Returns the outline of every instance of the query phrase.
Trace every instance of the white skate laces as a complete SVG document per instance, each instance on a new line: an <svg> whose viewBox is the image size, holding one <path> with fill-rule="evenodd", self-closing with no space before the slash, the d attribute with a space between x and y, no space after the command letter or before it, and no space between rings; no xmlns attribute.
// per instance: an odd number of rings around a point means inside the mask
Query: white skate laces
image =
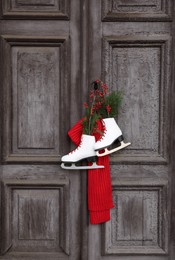
<svg viewBox="0 0 175 260"><path fill-rule="evenodd" d="M81 146L82 142L81 142L78 147L73 150L70 152L69 151L69 155L75 152L77 151L75 150L78 150Z"/></svg>
<svg viewBox="0 0 175 260"><path fill-rule="evenodd" d="M132 143L124 143L123 138L123 136L121 130L118 126L114 118L105 118L107 119L103 119L103 121L105 128L104 134L100 140L96 142L94 148L98 157L104 156L115 152L124 148L130 145ZM113 149L109 150L108 147L114 143L117 141L118 141L120 145L117 145L117 147ZM98 151L103 150L101 153Z"/></svg>
<svg viewBox="0 0 175 260"><path fill-rule="evenodd" d="M81 138L81 141L79 146L74 150L61 158L62 163L61 166L62 168L67 169L75 170L80 169L93 169L104 168L104 166L102 165L97 165L96 161L97 157L96 153L94 149L95 141L95 137L90 135L85 135L83 134ZM89 162L92 162L92 165L80 165L78 164L85 160Z"/></svg>
<svg viewBox="0 0 175 260"><path fill-rule="evenodd" d="M93 169L104 168L104 166L103 165L99 165L96 163L97 157L101 157L115 152L124 148L130 145L132 143L124 143L122 133L116 122L114 118L105 118L107 119L103 119L104 127L105 129L103 134L99 141L95 142L95 138L94 136L82 134L81 141L78 147L66 155L64 155L61 159L62 162L61 167L65 169L73 170L84 169ZM116 143L117 141L118 143L117 147L114 148L110 150L108 149L112 144ZM92 165L78 165L82 163L83 162L82 161L92 162Z"/></svg>
<svg viewBox="0 0 175 260"><path fill-rule="evenodd" d="M121 104L123 94L120 90L115 90L109 91L107 85L101 80L97 79L91 83L91 88L89 92L89 102L84 102L85 115L82 119L78 121L76 125L69 131L69 136L74 142L74 138L81 138L80 143L77 148L62 157L61 160L62 162L61 167L65 169L77 170L78 169L91 169L104 168L104 166L96 163L97 158L110 154L127 147L131 143L124 143L124 139L121 130L117 124L114 118L118 114L118 110ZM97 142L95 140L95 136L96 138L101 131L103 133ZM82 161L86 161L87 165L82 165ZM115 148L113 148L113 144L117 144ZM102 162L104 161L99 159L98 162ZM81 131L84 133L81 136Z"/></svg>

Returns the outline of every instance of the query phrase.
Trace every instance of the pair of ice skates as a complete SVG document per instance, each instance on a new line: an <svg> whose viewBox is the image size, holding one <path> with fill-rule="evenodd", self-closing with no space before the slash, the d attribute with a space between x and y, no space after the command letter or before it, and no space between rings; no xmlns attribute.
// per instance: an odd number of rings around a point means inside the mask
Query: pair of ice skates
<svg viewBox="0 0 175 260"><path fill-rule="evenodd" d="M80 169L93 169L104 168L104 166L102 165L97 165L96 161L97 157L99 157L107 155L113 153L126 147L131 144L129 143L124 143L122 133L116 122L114 118L105 118L107 119L103 119L103 121L105 129L104 134L100 140L96 142L94 136L82 134L80 145L74 150L68 154L62 157L61 160L62 162L61 167L65 169L75 170ZM92 165L88 165L80 166L77 165L78 163L84 161L82 160L87 160L87 162L92 163ZM117 141L117 147L114 148L110 150L108 149L112 144L116 143ZM103 151L100 154L100 150L105 150Z"/></svg>

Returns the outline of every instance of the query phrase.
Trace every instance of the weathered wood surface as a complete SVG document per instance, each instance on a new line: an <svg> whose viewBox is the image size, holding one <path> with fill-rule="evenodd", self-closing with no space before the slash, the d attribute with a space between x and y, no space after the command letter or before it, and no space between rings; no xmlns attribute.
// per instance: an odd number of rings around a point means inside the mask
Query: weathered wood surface
<svg viewBox="0 0 175 260"><path fill-rule="evenodd" d="M173 114L172 103L174 99L174 92L171 77L173 68L172 51L172 26L173 16L172 1L165 1L163 6L161 1L119 1L96 1L90 0L90 12L89 23L91 30L89 30L89 76L91 80L100 75L105 82L113 89L118 89L124 92L123 105L116 119L123 132L126 141L131 141L131 146L111 156L111 172L113 187L113 196L115 207L111 212L111 220L100 228L91 226L89 232L89 259L103 259L144 260L171 259L172 251L169 246L171 226L170 222L171 214L171 192L174 187L170 183L173 177L173 172L171 168L172 162L169 157L174 153L171 144L174 126L171 120ZM97 64L101 64L100 68Z"/></svg>
<svg viewBox="0 0 175 260"><path fill-rule="evenodd" d="M1 85L0 89L1 109L1 134L2 138L0 176L1 198L0 259L19 259L23 260L30 259L42 259L79 260L81 252L81 206L81 179L78 171L72 175L67 171L63 171L60 166L60 156L70 151L70 141L66 135L72 122L80 119L79 104L82 100L77 95L80 91L80 1L44 0L27 0L23 1L3 0L1 4L1 19L0 24L1 46L1 57L0 61L1 71Z"/></svg>
<svg viewBox="0 0 175 260"><path fill-rule="evenodd" d="M2 0L0 28L1 42L1 93L0 97L1 121L1 162L0 171L1 193L1 229L0 236L1 254L0 259L7 260L15 259L78 260L174 260L175 255L174 182L174 112L175 107L173 50L174 42L174 13L172 0L160 1L149 0L145 1L101 0L66 1L60 0ZM88 84L97 78L102 78L113 89L121 89L124 94L123 105L117 119L126 140L132 143L130 147L111 156L111 173L115 208L111 212L111 221L102 225L89 225L87 207L87 183L86 172L70 172L61 170L59 163L60 156L70 151L71 144L66 135L67 131L83 114L82 105L87 97Z"/></svg>

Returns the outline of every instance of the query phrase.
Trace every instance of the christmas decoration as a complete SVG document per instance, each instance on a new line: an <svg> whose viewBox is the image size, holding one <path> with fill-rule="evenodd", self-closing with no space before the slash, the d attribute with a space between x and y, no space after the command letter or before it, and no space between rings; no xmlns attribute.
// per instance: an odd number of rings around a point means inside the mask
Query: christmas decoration
<svg viewBox="0 0 175 260"><path fill-rule="evenodd" d="M97 81L93 82L94 88L90 90L89 99L89 103L85 102L84 104L85 108L85 116L83 122L83 132L84 134L93 135L96 131L100 131L97 127L97 121L103 118L116 117L118 113L118 110L121 104L122 99L122 95L121 91L113 91L109 92L108 90L108 86L100 80L95 80Z"/></svg>
<svg viewBox="0 0 175 260"><path fill-rule="evenodd" d="M95 142L95 138L94 136L82 134L81 139L81 141L78 147L73 151L66 155L61 158L62 162L61 167L65 169L77 170L77 168L80 169L91 169L104 168L104 166L102 165L97 165L96 162L96 154L94 148ZM75 163L80 161L84 159L87 159L88 162L92 162L94 163L90 166L76 166Z"/></svg>
<svg viewBox="0 0 175 260"><path fill-rule="evenodd" d="M104 165L104 168L100 169L88 169L88 207L90 219L90 223L93 224L99 224L110 220L110 209L114 207L112 199L112 189L110 171L109 156L107 155L108 156L98 157L96 162L100 165ZM68 135L71 139L74 144L78 147L81 141L81 138L83 133L83 129L82 120L84 119L80 119L68 132ZM101 121L98 121L98 129L103 132L103 125ZM98 141L101 136L97 131L94 135L95 136L95 140Z"/></svg>
<svg viewBox="0 0 175 260"><path fill-rule="evenodd" d="M96 164L96 156L103 156L112 153L125 147L129 145L130 143L125 144L123 141L123 137L120 129L117 125L113 117L117 115L119 107L121 103L122 99L122 95L120 91L113 91L109 92L107 85L100 80L96 80L93 84L93 89L90 90L89 99L89 103L85 102L84 104L85 108L85 115L82 121L83 132L79 146L73 151L65 155L61 158L62 162L61 167L65 169L69 169L73 170L80 169L93 169L102 168L105 166ZM119 148L117 143L117 148L109 150L106 148L116 141L121 142ZM76 165L83 160L87 160L85 161L93 163L90 165ZM95 143L94 133L100 133L99 142ZM103 119L103 123L102 132L98 126L98 122ZM99 150L105 149L105 153L100 153Z"/></svg>
<svg viewBox="0 0 175 260"><path fill-rule="evenodd" d="M97 126L97 120L102 119L104 126L104 132L102 133L102 137L99 141L95 143L94 148L97 156L104 156L113 153L130 145L130 143L124 143L124 139L121 130L118 126L114 118L117 116L119 108L121 104L122 98L122 93L119 91L114 91L108 92L108 86L100 80L96 80L94 83L94 89L90 91L90 104L84 103L86 110L86 115L83 121L83 132L87 134L93 134L99 130ZM115 143L116 142L117 147L113 148L109 151L108 147ZM104 153L100 153L99 150L102 150L105 149Z"/></svg>
<svg viewBox="0 0 175 260"><path fill-rule="evenodd" d="M113 153L130 145L132 143L124 143L124 139L121 131L116 122L114 118L107 118L102 120L105 126L105 130L103 135L101 139L95 143L94 148L95 151L97 151L96 154L98 156L105 156L105 155ZM115 143L116 141L117 145L116 147L110 150L106 147L108 147ZM104 149L106 150L102 153L99 152L99 150L103 150Z"/></svg>
<svg viewBox="0 0 175 260"><path fill-rule="evenodd" d="M89 97L89 102L84 102L85 112L85 116L74 125L68 132L68 134L72 141L77 145L76 149L61 158L62 163L61 167L65 169L76 170L88 169L88 207L90 214L90 220L91 224L98 224L110 220L110 209L114 207L112 199L112 189L110 173L109 154L117 151L131 144L129 143L124 143L124 139L121 131L114 118L118 114L118 110L121 104L122 98L122 93L119 91L113 91L109 92L107 85L100 80L96 80L93 84L93 89L90 90ZM109 147L116 143L116 147L109 150ZM84 160L87 165L81 165Z"/></svg>

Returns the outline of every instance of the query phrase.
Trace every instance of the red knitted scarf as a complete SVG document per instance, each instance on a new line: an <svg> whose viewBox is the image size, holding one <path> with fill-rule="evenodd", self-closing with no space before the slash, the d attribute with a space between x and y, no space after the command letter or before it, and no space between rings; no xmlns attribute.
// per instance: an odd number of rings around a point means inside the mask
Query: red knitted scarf
<svg viewBox="0 0 175 260"><path fill-rule="evenodd" d="M112 199L112 190L110 173L109 156L107 155L108 156L98 157L98 159L97 164L102 165L106 168L88 170L88 207L90 214L90 223L93 224L98 224L110 220L110 209L114 207ZM71 139L77 146L80 144L82 133L82 119L81 119L69 130L68 134ZM101 121L98 121L98 129L103 132L103 125ZM101 136L98 132L94 134L96 141L98 141L99 140Z"/></svg>

